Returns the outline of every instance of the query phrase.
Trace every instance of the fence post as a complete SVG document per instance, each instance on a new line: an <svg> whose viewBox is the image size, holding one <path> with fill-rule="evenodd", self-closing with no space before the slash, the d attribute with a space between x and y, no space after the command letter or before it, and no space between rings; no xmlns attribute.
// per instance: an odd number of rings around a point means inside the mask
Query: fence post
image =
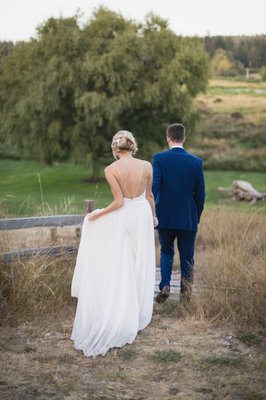
<svg viewBox="0 0 266 400"><path fill-rule="evenodd" d="M84 213L85 215L91 212L95 209L95 201L93 200L85 200L84 203ZM79 241L81 234L81 227L77 227L76 230L76 237Z"/></svg>
<svg viewBox="0 0 266 400"><path fill-rule="evenodd" d="M93 200L85 200L84 203L84 211L85 215L93 211L94 211L95 207L95 201Z"/></svg>

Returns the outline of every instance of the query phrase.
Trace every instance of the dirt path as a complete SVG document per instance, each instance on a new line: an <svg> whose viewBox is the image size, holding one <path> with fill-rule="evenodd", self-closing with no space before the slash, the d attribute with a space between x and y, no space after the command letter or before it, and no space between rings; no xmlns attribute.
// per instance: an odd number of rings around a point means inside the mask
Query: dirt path
<svg viewBox="0 0 266 400"><path fill-rule="evenodd" d="M241 342L236 336L236 332L220 327L214 327L204 322L189 320L182 320L166 314L164 306L156 306L151 326L142 331L133 344L109 353L104 357L93 359L84 357L81 353L74 350L69 339L74 313L74 308L59 316L43 319L38 323L26 323L15 328L5 327L0 328L0 363L1 367L0 396L2 400L12 399L16 400L49 399L62 400L105 399L155 400L160 399L235 399L259 400L266 398L266 389L263 385L266 366L266 357L263 353L265 342L260 338L259 343L249 346Z"/></svg>

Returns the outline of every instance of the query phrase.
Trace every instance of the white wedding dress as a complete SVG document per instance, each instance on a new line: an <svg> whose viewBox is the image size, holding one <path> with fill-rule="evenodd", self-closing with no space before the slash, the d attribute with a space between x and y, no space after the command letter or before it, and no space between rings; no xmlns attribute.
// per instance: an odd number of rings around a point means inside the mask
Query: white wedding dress
<svg viewBox="0 0 266 400"><path fill-rule="evenodd" d="M139 330L144 329L151 321L153 306L155 279L155 253L153 219L151 209L144 193L132 199L124 198L124 206L91 222L86 216L83 225L80 245L72 283L71 295L78 298L76 314L71 338L74 342L74 348L83 351L86 356L105 355L110 348L121 347L134 341Z"/></svg>

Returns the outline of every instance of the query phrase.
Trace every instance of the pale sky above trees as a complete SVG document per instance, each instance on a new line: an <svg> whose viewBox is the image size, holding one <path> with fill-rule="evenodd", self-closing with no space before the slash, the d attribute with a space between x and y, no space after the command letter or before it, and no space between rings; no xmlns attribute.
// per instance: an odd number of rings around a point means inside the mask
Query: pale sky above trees
<svg viewBox="0 0 266 400"><path fill-rule="evenodd" d="M174 30L177 34L206 36L206 34L215 35L250 35L266 33L266 0L160 0L44 0L0 0L0 40L27 40L35 35L37 26L48 18L61 16L66 17L74 15L79 8L84 13L83 20L86 21L91 15L94 9L103 5L115 11L121 12L125 17L141 21L147 13L151 11L169 21L170 28Z"/></svg>

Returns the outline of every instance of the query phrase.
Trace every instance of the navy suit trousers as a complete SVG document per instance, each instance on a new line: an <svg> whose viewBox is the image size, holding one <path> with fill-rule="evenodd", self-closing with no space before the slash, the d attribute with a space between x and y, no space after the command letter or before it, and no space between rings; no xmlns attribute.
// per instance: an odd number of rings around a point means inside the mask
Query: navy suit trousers
<svg viewBox="0 0 266 400"><path fill-rule="evenodd" d="M162 278L159 287L161 289L165 286L170 285L171 276L175 251L174 247L176 238L177 240L177 245L179 253L181 274L181 293L186 292L188 288L188 284L193 284L194 260L194 248L195 244L196 232L194 231L190 231L170 229L158 229L160 243L161 245L161 261L160 265L161 269L161 276Z"/></svg>

